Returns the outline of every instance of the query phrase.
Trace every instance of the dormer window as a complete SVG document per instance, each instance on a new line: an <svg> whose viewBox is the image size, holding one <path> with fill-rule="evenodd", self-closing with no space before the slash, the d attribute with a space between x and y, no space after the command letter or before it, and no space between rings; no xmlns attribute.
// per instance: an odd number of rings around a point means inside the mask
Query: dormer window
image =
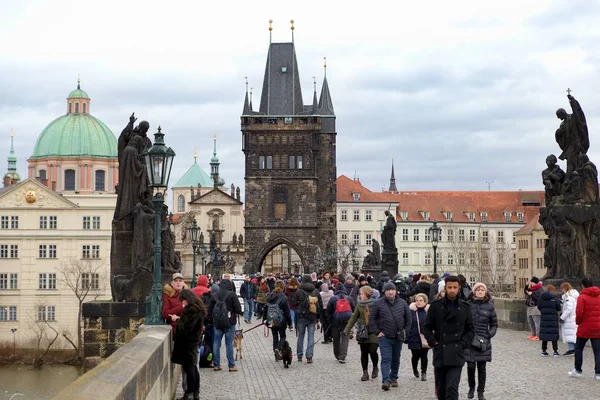
<svg viewBox="0 0 600 400"><path fill-rule="evenodd" d="M487 212L482 212L480 213L481 219L482 222L487 222L487 218L488 216Z"/></svg>
<svg viewBox="0 0 600 400"><path fill-rule="evenodd" d="M408 220L408 212L404 211L401 211L400 214L401 219L405 221Z"/></svg>
<svg viewBox="0 0 600 400"><path fill-rule="evenodd" d="M517 218L518 222L521 222L521 224L524 220L524 213L520 212L517 213Z"/></svg>
<svg viewBox="0 0 600 400"><path fill-rule="evenodd" d="M452 212L447 211L443 212L443 213L445 217L448 221L452 221Z"/></svg>
<svg viewBox="0 0 600 400"><path fill-rule="evenodd" d="M422 213L421 213L424 220L429 221L430 217L430 215L428 211L422 211Z"/></svg>
<svg viewBox="0 0 600 400"><path fill-rule="evenodd" d="M504 213L505 219L506 222L511 222L511 216L512 214L508 212L506 212Z"/></svg>
<svg viewBox="0 0 600 400"><path fill-rule="evenodd" d="M360 200L360 193L353 193L353 198L355 202L361 201Z"/></svg>
<svg viewBox="0 0 600 400"><path fill-rule="evenodd" d="M466 213L468 218L470 222L474 222L475 220L475 213L471 212L467 212L469 213Z"/></svg>

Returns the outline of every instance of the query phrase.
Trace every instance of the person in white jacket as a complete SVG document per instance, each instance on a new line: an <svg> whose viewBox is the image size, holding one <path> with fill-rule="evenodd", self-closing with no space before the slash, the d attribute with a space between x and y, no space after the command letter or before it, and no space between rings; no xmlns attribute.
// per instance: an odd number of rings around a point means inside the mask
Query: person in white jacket
<svg viewBox="0 0 600 400"><path fill-rule="evenodd" d="M563 282L560 287L562 294L562 312L559 320L561 327L562 341L568 345L568 350L562 356L573 356L575 351L575 347L577 328L575 320L577 299L580 293L567 282Z"/></svg>

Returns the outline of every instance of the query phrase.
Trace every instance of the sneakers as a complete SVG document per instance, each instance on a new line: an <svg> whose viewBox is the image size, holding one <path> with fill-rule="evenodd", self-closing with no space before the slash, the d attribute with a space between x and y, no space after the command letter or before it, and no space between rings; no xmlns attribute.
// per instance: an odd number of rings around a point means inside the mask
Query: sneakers
<svg viewBox="0 0 600 400"><path fill-rule="evenodd" d="M569 376L578 378L582 376L582 372L578 371L575 369L574 369L568 373ZM596 379L598 379L598 375L596 375Z"/></svg>
<svg viewBox="0 0 600 400"><path fill-rule="evenodd" d="M383 382L382 387L383 390L385 391L389 391L390 389L391 383L386 381L387 382Z"/></svg>
<svg viewBox="0 0 600 400"><path fill-rule="evenodd" d="M413 373L415 377L415 378L419 378L420 376L418 370L419 369L413 368Z"/></svg>
<svg viewBox="0 0 600 400"><path fill-rule="evenodd" d="M562 355L564 356L573 356L574 354L574 350L569 350Z"/></svg>
<svg viewBox="0 0 600 400"><path fill-rule="evenodd" d="M529 335L531 336L527 337L527 340L534 340L533 337L534 339L535 335Z"/></svg>
<svg viewBox="0 0 600 400"><path fill-rule="evenodd" d="M560 355L556 350L553 354L553 357L559 357Z"/></svg>
<svg viewBox="0 0 600 400"><path fill-rule="evenodd" d="M540 340L538 336L534 336L531 340L535 341L539 341Z"/></svg>
<svg viewBox="0 0 600 400"><path fill-rule="evenodd" d="M276 361L280 361L282 359L280 350L279 349L275 349L274 351L275 359Z"/></svg>
<svg viewBox="0 0 600 400"><path fill-rule="evenodd" d="M338 362L342 364L345 364L346 362L346 360L344 359L338 359Z"/></svg>
<svg viewBox="0 0 600 400"><path fill-rule="evenodd" d="M544 357L549 355L550 354L546 351L542 351L541 354L541 356L545 356Z"/></svg>
<svg viewBox="0 0 600 400"><path fill-rule="evenodd" d="M427 381L427 379L426 372L422 372L421 375L421 381Z"/></svg>
<svg viewBox="0 0 600 400"><path fill-rule="evenodd" d="M596 374L595 376L595 380L599 380L600 382L600 374Z"/></svg>

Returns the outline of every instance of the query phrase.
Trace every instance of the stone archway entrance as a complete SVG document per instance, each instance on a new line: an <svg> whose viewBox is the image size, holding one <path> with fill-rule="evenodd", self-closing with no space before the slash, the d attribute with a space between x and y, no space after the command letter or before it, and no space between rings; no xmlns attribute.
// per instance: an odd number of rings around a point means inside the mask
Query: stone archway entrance
<svg viewBox="0 0 600 400"><path fill-rule="evenodd" d="M306 262L306 258L302 253L297 245L284 238L280 237L272 240L261 248L257 254L258 266L257 270L264 274L271 272L275 273L288 272L288 273L301 274L305 271Z"/></svg>

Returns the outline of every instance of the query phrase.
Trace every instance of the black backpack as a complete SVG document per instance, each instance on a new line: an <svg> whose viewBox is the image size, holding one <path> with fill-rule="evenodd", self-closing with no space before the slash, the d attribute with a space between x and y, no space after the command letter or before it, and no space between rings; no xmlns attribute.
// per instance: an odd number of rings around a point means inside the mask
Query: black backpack
<svg viewBox="0 0 600 400"><path fill-rule="evenodd" d="M395 287L396 285L396 290L399 297L406 300L406 295L409 291L409 287L403 279L397 279L399 280L394 281Z"/></svg>
<svg viewBox="0 0 600 400"><path fill-rule="evenodd" d="M213 309L212 316L212 321L215 328L221 330L225 330L231 326L230 317L229 318L230 313L226 303L226 301L230 293L226 293L225 299L220 299L218 295L215 295L214 298L216 303Z"/></svg>

